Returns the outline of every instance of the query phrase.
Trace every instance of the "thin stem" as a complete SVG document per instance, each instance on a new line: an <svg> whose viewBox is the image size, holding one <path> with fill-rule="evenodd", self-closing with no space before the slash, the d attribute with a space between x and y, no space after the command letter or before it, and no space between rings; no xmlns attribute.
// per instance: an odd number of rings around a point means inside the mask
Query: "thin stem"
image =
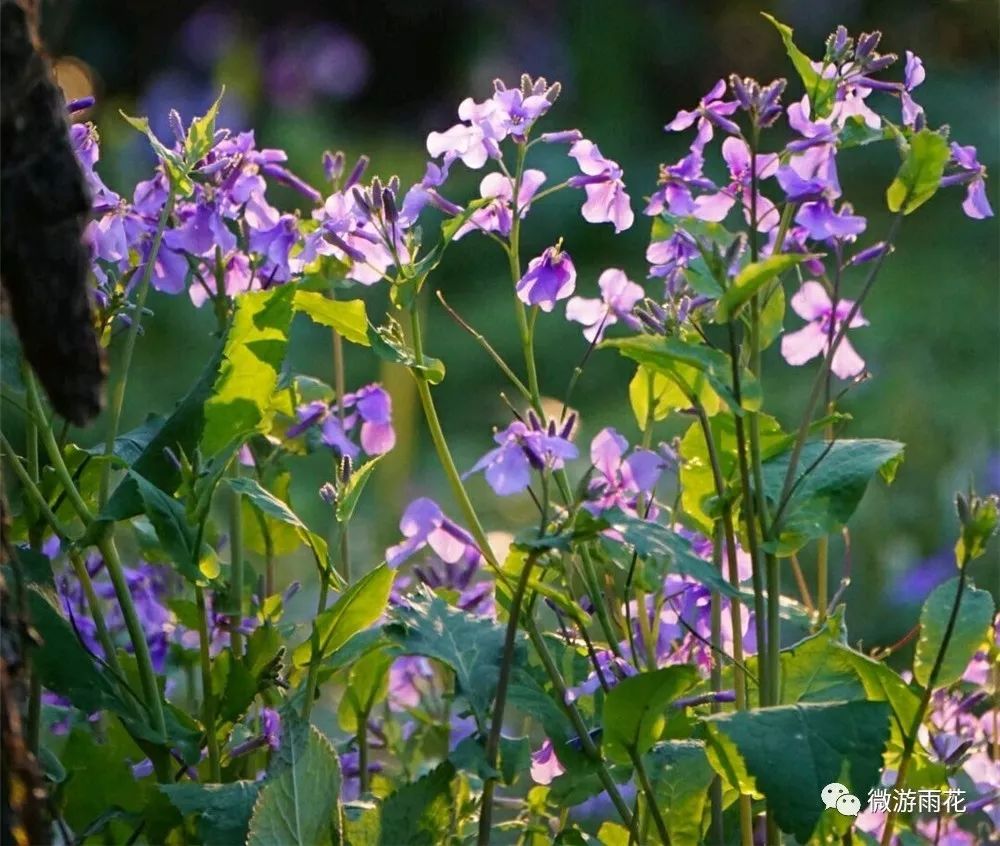
<svg viewBox="0 0 1000 846"><path fill-rule="evenodd" d="M359 776L359 792L362 797L368 793L370 776L368 771L369 769L369 746L367 737L368 725L368 713L358 714L358 725L357 736Z"/></svg>
<svg viewBox="0 0 1000 846"><path fill-rule="evenodd" d="M966 583L968 565L970 558L967 552L960 565L959 579L955 597L941 643L909 731L904 741L904 746L894 786L894 790L902 790L917 741L919 730L925 717L955 627ZM889 846L892 840L897 812L894 808L889 813L881 841L881 846Z"/></svg>
<svg viewBox="0 0 1000 846"><path fill-rule="evenodd" d="M232 593L231 602L233 614L230 636L230 645L235 659L243 655L243 636L240 629L244 614L243 598L245 569L243 543L243 520L242 497L238 491L232 489L230 500L230 544L231 554L230 561L231 577L230 588ZM233 465L233 476L238 479L240 472L240 465L238 456Z"/></svg>
<svg viewBox="0 0 1000 846"><path fill-rule="evenodd" d="M110 534L105 533L99 540L97 545L102 555L132 643L145 704L150 713L153 728L160 735L165 737L165 723L162 702L144 630L136 610L119 555Z"/></svg>
<svg viewBox="0 0 1000 846"><path fill-rule="evenodd" d="M69 531L54 514L45 498L25 468L11 445L5 436L0 432L0 445L3 453L8 459L26 494L33 502L38 512L49 524L58 536L65 538L71 537Z"/></svg>
<svg viewBox="0 0 1000 846"><path fill-rule="evenodd" d="M657 829L660 838L664 846L669 846L670 842L669 834L664 820L659 808L655 793L642 759L635 749L628 750L641 786L647 797L647 807Z"/></svg>
<svg viewBox="0 0 1000 846"><path fill-rule="evenodd" d="M209 648L210 642L206 602L203 588L197 585L195 588L198 617L199 651L203 703L202 717L205 728L210 777L211 781L217 783L221 781L220 757L216 727L215 697L213 689L211 659Z"/></svg>
<svg viewBox="0 0 1000 846"><path fill-rule="evenodd" d="M713 780L710 793L711 813L711 842L716 843L724 843L723 798L721 778L717 775ZM721 597L718 591L713 590L711 594L711 629L710 634L713 656L722 652L721 625L722 616ZM722 545L723 541L721 525L716 527L713 546L713 564L720 573L722 572ZM720 662L713 659L710 674L712 692L718 694L722 687L722 670ZM714 698L710 707L713 714L721 711L721 704Z"/></svg>
<svg viewBox="0 0 1000 846"><path fill-rule="evenodd" d="M122 414L128 377L149 289L152 275L164 233L173 210L176 197L172 183L167 198L159 218L142 276L139 283L123 354L121 373L114 386L109 407L110 415L105 443L105 455L110 458L113 453L114 443L117 436ZM99 489L99 502L101 509L107 503L110 485L111 462L109 461L103 466Z"/></svg>
<svg viewBox="0 0 1000 846"><path fill-rule="evenodd" d="M326 607L329 591L329 563L327 569L321 572L321 581L317 606L317 611L313 623L311 635L311 652L307 675L302 713L303 720L308 722L316 695L319 667L326 644L320 642L318 619Z"/></svg>
<svg viewBox="0 0 1000 846"><path fill-rule="evenodd" d="M343 425L344 415L343 398L346 392L345 359L343 337L333 328L332 337L334 384L337 398L337 411L339 422ZM340 527L339 544L341 573L346 583L350 584L352 580L352 573L350 553L349 527L345 524ZM340 475L340 468L335 456L334 461L334 476ZM335 299L335 291L331 291L331 297Z"/></svg>
<svg viewBox="0 0 1000 846"><path fill-rule="evenodd" d="M486 744L486 759L488 772L496 771L507 693L513 661L517 632L521 614L521 607L537 555L528 554L519 577L511 600L500 669L489 732ZM489 846L492 824L493 797L497 779L495 775L488 775L485 780L481 802L477 843L481 846Z"/></svg>
<svg viewBox="0 0 1000 846"><path fill-rule="evenodd" d="M71 505L85 524L89 524L93 519L90 510L81 496L63 459L62 452L47 421L36 381L32 373L26 373L27 398L32 412L37 422L38 432L51 464Z"/></svg>
<svg viewBox="0 0 1000 846"><path fill-rule="evenodd" d="M533 346L533 331L529 323L524 303L515 295L515 312L527 371L529 391L536 411L541 413L539 384ZM520 261L520 209L516 207L522 181L527 145L521 144L518 149L513 191L514 202L508 256L511 276L514 286L521 279Z"/></svg>
<svg viewBox="0 0 1000 846"><path fill-rule="evenodd" d="M556 697L577 732L583 753L596 764L598 777L627 828L631 830L634 825L633 815L621 795L616 784L608 771L599 751L591 739L589 731L578 710L573 703L567 700L568 689L533 619L529 617L524 622L525 629L553 685Z"/></svg>
<svg viewBox="0 0 1000 846"><path fill-rule="evenodd" d="M607 609L604 592L601 587L594 562L586 545L581 545L580 551L582 570L600 626L608 642L608 646L617 657L623 657L620 645ZM636 661L634 653L632 659Z"/></svg>
<svg viewBox="0 0 1000 846"><path fill-rule="evenodd" d="M436 296L449 315L468 333L480 344L514 386L529 403L533 403L533 399L529 390L517 376L503 358L490 344L483 334L478 331L455 311L445 300L442 292L438 289Z"/></svg>
<svg viewBox="0 0 1000 846"><path fill-rule="evenodd" d="M790 563L800 595L801 600L810 614L814 613L816 609L798 559L797 555L794 554L790 556Z"/></svg>
<svg viewBox="0 0 1000 846"><path fill-rule="evenodd" d="M71 549L68 556L75 574L83 589L85 598L92 618L95 624L96 635L104 653L104 659L118 678L126 678L119 662L115 645L106 623L101 605L85 562L79 552Z"/></svg>
<svg viewBox="0 0 1000 846"><path fill-rule="evenodd" d="M827 615L828 597L828 583L829 575L828 571L829 545L828 536L817 539L817 558L816 565L817 569L816 582L816 601L818 616L817 620L820 625L825 621Z"/></svg>

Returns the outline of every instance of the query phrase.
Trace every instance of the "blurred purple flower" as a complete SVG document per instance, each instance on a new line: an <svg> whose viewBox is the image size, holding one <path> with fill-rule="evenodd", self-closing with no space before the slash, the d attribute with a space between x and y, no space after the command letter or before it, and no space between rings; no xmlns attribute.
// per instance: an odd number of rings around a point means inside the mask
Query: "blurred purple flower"
<svg viewBox="0 0 1000 846"><path fill-rule="evenodd" d="M471 535L448 518L434 501L428 498L420 498L411 502L404 512L399 525L405 539L400 543L386 550L386 562L391 568L396 568L421 549L428 546L446 563L453 564L461 560L480 559L481 554Z"/></svg>
<svg viewBox="0 0 1000 846"><path fill-rule="evenodd" d="M805 327L782 338L781 352L786 361L793 366L802 365L818 355L828 353L831 341L839 333L844 322L854 307L854 301L844 299L838 300L835 309L824 287L816 281L806 281L791 299L792 308L801 317L809 322ZM865 363L845 336L841 340L834 354L831 366L832 372L842 379L854 378L864 371ZM868 322L858 310L850 322L849 328L867 326Z"/></svg>

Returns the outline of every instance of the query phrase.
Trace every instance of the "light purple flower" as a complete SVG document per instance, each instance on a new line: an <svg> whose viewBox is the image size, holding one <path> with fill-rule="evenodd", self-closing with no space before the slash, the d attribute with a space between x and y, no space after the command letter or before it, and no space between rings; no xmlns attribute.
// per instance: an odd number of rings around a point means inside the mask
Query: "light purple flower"
<svg viewBox="0 0 1000 846"><path fill-rule="evenodd" d="M824 198L816 201L804 203L795 216L795 221L805 228L810 238L819 241L852 241L867 228L867 220L862 216L852 214L853 209L846 203L842 204L839 211L834 209L832 204L828 199Z"/></svg>
<svg viewBox="0 0 1000 846"><path fill-rule="evenodd" d="M622 178L623 172L617 162L604 157L594 142L584 139L573 144L569 152L570 156L576 159L583 175L570 178L567 183L572 187L583 187L588 198L582 208L582 214L585 220L592 223L611 222L618 233L632 227L634 216Z"/></svg>
<svg viewBox="0 0 1000 846"><path fill-rule="evenodd" d="M355 428L359 428L360 444L365 453L371 456L381 455L391 450L395 444L395 434L392 422L392 410L391 397L378 383L372 383L344 396L340 401L330 404L320 400L310 402L298 407L295 411L299 422L287 429L286 436L290 438L298 436L314 426L321 428L323 442L338 454L355 460L361 451L351 439Z"/></svg>
<svg viewBox="0 0 1000 846"><path fill-rule="evenodd" d="M435 679L434 669L429 660L422 656L403 656L393 661L389 671L388 696L389 705L393 710L402 711L418 707L423 697L430 689Z"/></svg>
<svg viewBox="0 0 1000 846"><path fill-rule="evenodd" d="M609 268L600 275L598 282L601 294L600 298L571 297L567 303L566 312L567 319L585 325L584 336L592 343L599 341L607 328L621 319L634 328L639 329L638 321L631 315L632 308L645 296L642 287L629 280L623 270L616 268Z"/></svg>
<svg viewBox="0 0 1000 846"><path fill-rule="evenodd" d="M541 472L550 469L560 469L566 460L577 458L577 449L568 439L576 419L572 415L560 429L553 420L544 427L533 412L529 412L527 424L519 420L514 421L505 429L496 433L493 439L499 446L486 454L466 473L465 477L484 470L487 481L498 496L506 496L525 491L530 485L532 468Z"/></svg>
<svg viewBox="0 0 1000 846"><path fill-rule="evenodd" d="M722 222L738 198L742 198L745 216L750 223L751 203L752 170L749 146L741 138L726 138L722 145L722 154L730 173L730 184L714 194L703 194L694 200L691 215L699 219L712 222ZM757 228L758 232L767 232L778 224L779 214L775 205L758 191L756 200ZM774 154L757 154L754 162L758 181L774 176L778 168L778 156Z"/></svg>
<svg viewBox="0 0 1000 846"><path fill-rule="evenodd" d="M561 243L548 248L539 256L530 261L526 271L516 285L517 296L526 304L540 307L543 312L551 312L557 301L569 297L575 289L576 270L569 254L561 249Z"/></svg>
<svg viewBox="0 0 1000 846"><path fill-rule="evenodd" d="M904 125L911 128L918 128L918 121L923 122L924 109L912 99L911 92L923 82L926 76L922 60L911 51L907 50L904 74L904 83L903 90L900 94L902 109L902 117Z"/></svg>
<svg viewBox="0 0 1000 846"><path fill-rule="evenodd" d="M688 111L680 110L673 120L665 126L665 131L679 131L689 128L697 122L697 136L692 148L700 152L713 136L713 126L717 126L725 132L734 135L739 134L739 127L727 117L735 112L739 106L738 100L722 100L726 93L726 82L721 78L699 102L695 109Z"/></svg>
<svg viewBox="0 0 1000 846"><path fill-rule="evenodd" d="M546 93L547 87L542 79L537 83L527 93L520 88L507 88L501 80L496 80L493 101L497 106L500 127L504 134L508 134L520 142L524 141L527 134L537 119L546 113L552 104Z"/></svg>
<svg viewBox="0 0 1000 846"><path fill-rule="evenodd" d="M547 737L539 749L532 753L531 758L530 774L533 781L538 784L548 785L557 777L567 772L556 755L552 742Z"/></svg>
<svg viewBox="0 0 1000 846"><path fill-rule="evenodd" d="M681 293L687 282L687 273L689 264L701 255L693 236L678 227L667 240L651 242L646 252L646 260L652 265L649 276L663 278L667 297L673 297Z"/></svg>
<svg viewBox="0 0 1000 846"><path fill-rule="evenodd" d="M399 526L404 536L404 541L386 550L386 564L395 569L418 551L428 546L446 563L454 563L474 557L478 560L481 554L471 535L448 518L434 501L427 498L418 498L409 505L402 516Z"/></svg>
<svg viewBox="0 0 1000 846"><path fill-rule="evenodd" d="M717 190L717 186L702 174L704 160L700 151L692 149L689 154L671 166L661 165L657 189L651 196L644 213L651 216L656 216L666 211L671 214L680 216L691 215L695 209L692 190L705 192Z"/></svg>
<svg viewBox="0 0 1000 846"><path fill-rule="evenodd" d="M281 747L282 727L281 718L279 712L275 709L264 707L260 711L261 721L261 730L267 744L271 749L276 750Z"/></svg>
<svg viewBox="0 0 1000 846"><path fill-rule="evenodd" d="M806 281L791 299L792 308L801 317L809 322L805 327L782 338L781 353L788 363L795 366L804 364L818 355L828 353L831 341L837 335L854 306L854 301L843 299L838 301L835 309L824 287L816 281ZM853 348L845 335L838 345L831 364L831 371L843 380L858 376L865 369L865 362ZM859 310L850 323L849 329L869 325Z"/></svg>
<svg viewBox="0 0 1000 846"><path fill-rule="evenodd" d="M652 494L666 465L665 459L655 452L645 449L635 449L627 458L628 441L612 427L607 427L599 432L590 443L590 458L595 471L588 487L588 500L583 507L595 515L616 507L631 513L636 513L637 500L640 495L648 496Z"/></svg>
<svg viewBox="0 0 1000 846"><path fill-rule="evenodd" d="M984 219L994 216L985 191L986 168L978 162L976 148L970 145L963 146L953 142L950 147L952 155L950 163L958 168L957 171L943 177L940 183L942 187L964 184L968 186L966 197L962 205L963 210L968 217L975 219Z"/></svg>
<svg viewBox="0 0 1000 846"><path fill-rule="evenodd" d="M458 240L470 231L478 230L487 233L493 232L503 237L510 235L514 212L511 207L514 190L513 179L501 173L495 172L487 175L480 183L480 196L489 202L474 211L454 235L454 239ZM528 169L523 172L516 205L517 214L522 218L526 216L532 199L547 177L542 171L535 169Z"/></svg>

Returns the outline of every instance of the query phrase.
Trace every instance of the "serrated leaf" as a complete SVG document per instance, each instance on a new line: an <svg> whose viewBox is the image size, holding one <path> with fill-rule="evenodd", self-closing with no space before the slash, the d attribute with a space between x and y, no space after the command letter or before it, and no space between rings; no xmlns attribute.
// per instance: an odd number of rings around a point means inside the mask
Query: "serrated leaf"
<svg viewBox="0 0 1000 846"><path fill-rule="evenodd" d="M201 438L205 417L204 407L218 375L223 349L221 344L195 384L160 427L152 429L149 421L121 438L130 438L142 451L130 463L133 471L169 495L180 485L181 475L177 465L165 454L168 449L176 456L182 453L191 455ZM141 513L143 505L134 479L127 475L115 489L100 516L102 520L124 520Z"/></svg>
<svg viewBox="0 0 1000 846"><path fill-rule="evenodd" d="M189 581L195 584L203 584L205 579L198 565L200 556L196 554L194 532L187 522L184 508L181 503L133 471L130 475L134 479L146 514L156 533L158 540L177 570Z"/></svg>
<svg viewBox="0 0 1000 846"><path fill-rule="evenodd" d="M735 319L746 305L762 288L778 278L781 274L803 262L815 258L812 254L794 253L782 253L748 264L737 275L730 286L716 303L715 322L724 323Z"/></svg>
<svg viewBox="0 0 1000 846"><path fill-rule="evenodd" d="M726 736L734 745L757 787L765 796L780 828L804 843L809 839L823 814L824 806L819 799L822 789L831 782L845 784L855 796L864 797L879 782L883 751L889 736L889 705L883 702L846 702L772 707L706 717L706 725Z"/></svg>
<svg viewBox="0 0 1000 846"><path fill-rule="evenodd" d="M351 520L364 489L368 482L378 462L383 457L379 454L358 467L353 469L347 484L339 496L336 506L336 518L338 523L345 524Z"/></svg>
<svg viewBox="0 0 1000 846"><path fill-rule="evenodd" d="M944 136L929 129L923 129L912 136L901 167L886 193L887 204L890 211L908 215L932 197L939 188L945 167L951 156L948 142Z"/></svg>
<svg viewBox="0 0 1000 846"><path fill-rule="evenodd" d="M442 661L454 671L458 690L466 697L481 726L486 723L499 678L506 627L488 619L474 617L459 609L453 607L424 589L410 600L408 605L395 608L386 632L404 654L422 655ZM515 645L514 666L523 661L526 653L523 641L520 637Z"/></svg>
<svg viewBox="0 0 1000 846"><path fill-rule="evenodd" d="M610 760L624 764L630 763L633 755L644 755L659 738L665 726L667 706L698 682L697 670L690 666L671 666L623 679L605 697L602 717L603 735L602 746Z"/></svg>
<svg viewBox="0 0 1000 846"><path fill-rule="evenodd" d="M645 756L645 764L673 846L698 846L702 841L702 826L703 812L708 800L709 788L716 774L708 760L703 742L691 740L672 740L656 744Z"/></svg>
<svg viewBox="0 0 1000 846"><path fill-rule="evenodd" d="M223 360L210 397L205 404L205 423L200 445L207 455L214 455L232 444L240 442L265 424L288 342L288 334L293 314L292 299L295 292L294 286L285 285L265 291L245 293L236 299L235 309L223 352Z"/></svg>
<svg viewBox="0 0 1000 846"><path fill-rule="evenodd" d="M215 124L225 91L224 85L219 95L203 116L198 117L192 120L185 139L185 158L188 165L192 167L205 157L212 148L215 134Z"/></svg>
<svg viewBox="0 0 1000 846"><path fill-rule="evenodd" d="M454 811L451 783L455 775L454 766L446 760L417 781L402 786L384 800L379 811L378 839L370 842L373 846L434 846L447 841Z"/></svg>
<svg viewBox="0 0 1000 846"><path fill-rule="evenodd" d="M306 545L314 549L317 556L322 560L326 559L327 544L323 538L309 529L306 525L291 509L288 505L261 486L256 480L248 477L227 477L225 483L233 490L248 501L267 518L292 527Z"/></svg>
<svg viewBox="0 0 1000 846"><path fill-rule="evenodd" d="M652 372L661 374L675 382L688 397L697 397L701 389L697 380L702 376L707 379L711 387L734 413L743 414L744 409L755 410L760 404L759 384L747 373L741 382L742 405L736 402L731 385L731 368L729 356L720 350L674 338L667 338L647 335L626 338L605 340L599 346L616 348L624 356L638 362Z"/></svg>
<svg viewBox="0 0 1000 846"><path fill-rule="evenodd" d="M968 582L960 599L959 609L948 646L934 688L947 687L961 678L973 656L983 643L994 614L993 599L989 592L978 589ZM941 647L954 604L960 580L956 577L936 587L924 603L920 618L920 633L913 665L914 679L925 688L929 682L932 669Z"/></svg>
<svg viewBox="0 0 1000 846"><path fill-rule="evenodd" d="M802 81L811 103L814 116L821 117L827 114L836 94L836 80L824 78L813 66L812 60L795 45L793 38L793 30L770 15L762 12L762 16L770 22L778 32L785 46L786 51Z"/></svg>
<svg viewBox="0 0 1000 846"><path fill-rule="evenodd" d="M318 630L321 653L316 660L322 660L335 652L356 634L374 624L385 611L395 574L395 572L382 563L346 589L332 606L321 613L313 622ZM312 638L293 651L293 662L296 667L308 666L313 656Z"/></svg>
<svg viewBox="0 0 1000 846"><path fill-rule="evenodd" d="M444 363L439 359L424 355L422 362L418 364L414 352L399 342L391 338L389 334L374 327L368 327L368 338L373 351L382 360L401 365L422 374L432 384L438 384L444 379L446 371Z"/></svg>
<svg viewBox="0 0 1000 846"><path fill-rule="evenodd" d="M197 824L199 836L204 846L228 846L245 843L251 815L262 785L258 782L245 780L222 784L208 784L186 783L159 785L159 789L168 797L173 805L184 815L197 814Z"/></svg>
<svg viewBox="0 0 1000 846"><path fill-rule="evenodd" d="M305 314L314 322L334 329L347 341L364 346L370 346L368 335L368 321L364 301L360 300L334 300L326 297L321 293L308 291L300 289L295 291L294 300L295 310Z"/></svg>
<svg viewBox="0 0 1000 846"><path fill-rule="evenodd" d="M340 841L339 795L341 786L340 765L332 745L316 728L302 721L293 711L286 709L282 714L282 742L253 810L246 842L247 846L328 846Z"/></svg>
<svg viewBox="0 0 1000 846"><path fill-rule="evenodd" d="M789 555L803 546L808 540L829 535L844 526L857 508L870 480L884 468L895 469L903 453L904 445L895 441L872 439L835 441L832 445L822 442L807 443L801 453L797 468L797 484L782 516L780 544L773 551L780 555ZM764 488L767 497L775 504L780 498L790 457L787 452L763 463Z"/></svg>
<svg viewBox="0 0 1000 846"><path fill-rule="evenodd" d="M121 115L129 125L146 136L156 156L162 161L165 170L176 192L183 197L189 196L193 191L194 185L188 174L188 169L180 154L166 147L154 134L147 118L129 116L123 111L119 111Z"/></svg>

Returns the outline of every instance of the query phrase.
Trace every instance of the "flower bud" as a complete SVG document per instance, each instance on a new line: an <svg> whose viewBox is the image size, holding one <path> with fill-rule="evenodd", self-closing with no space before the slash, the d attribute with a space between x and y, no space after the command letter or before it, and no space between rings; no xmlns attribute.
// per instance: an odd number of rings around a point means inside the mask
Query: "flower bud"
<svg viewBox="0 0 1000 846"><path fill-rule="evenodd" d="M94 106L96 102L96 98L92 96L88 96L69 101L67 104L67 113L72 114L83 111Z"/></svg>
<svg viewBox="0 0 1000 846"><path fill-rule="evenodd" d="M176 109L171 109L168 113L168 123L178 143L184 145L186 136L181 117Z"/></svg>
<svg viewBox="0 0 1000 846"><path fill-rule="evenodd" d="M345 157L343 151L338 151L334 154L326 150L323 154L323 166L325 175L328 181L334 182L342 176L345 162Z"/></svg>
<svg viewBox="0 0 1000 846"><path fill-rule="evenodd" d="M582 131L575 129L555 132L543 133L540 137L544 143L567 143L571 144L583 139Z"/></svg>
<svg viewBox="0 0 1000 846"><path fill-rule="evenodd" d="M319 489L319 497L328 505L334 505L337 500L337 493L336 489L332 483L328 482L322 485Z"/></svg>
<svg viewBox="0 0 1000 846"><path fill-rule="evenodd" d="M996 495L981 497L971 493L967 498L959 493L956 497L956 508L961 526L960 536L955 549L958 565L961 569L967 562L979 557L984 553L987 544L1000 523L1000 498Z"/></svg>
<svg viewBox="0 0 1000 846"><path fill-rule="evenodd" d="M398 213L393 192L388 188L384 188L382 194L382 203L384 210L384 214L386 221L394 227L398 220Z"/></svg>
<svg viewBox="0 0 1000 846"><path fill-rule="evenodd" d="M359 181L363 175L369 163L369 157L365 155L361 155L347 178L344 187L345 191L354 187Z"/></svg>

